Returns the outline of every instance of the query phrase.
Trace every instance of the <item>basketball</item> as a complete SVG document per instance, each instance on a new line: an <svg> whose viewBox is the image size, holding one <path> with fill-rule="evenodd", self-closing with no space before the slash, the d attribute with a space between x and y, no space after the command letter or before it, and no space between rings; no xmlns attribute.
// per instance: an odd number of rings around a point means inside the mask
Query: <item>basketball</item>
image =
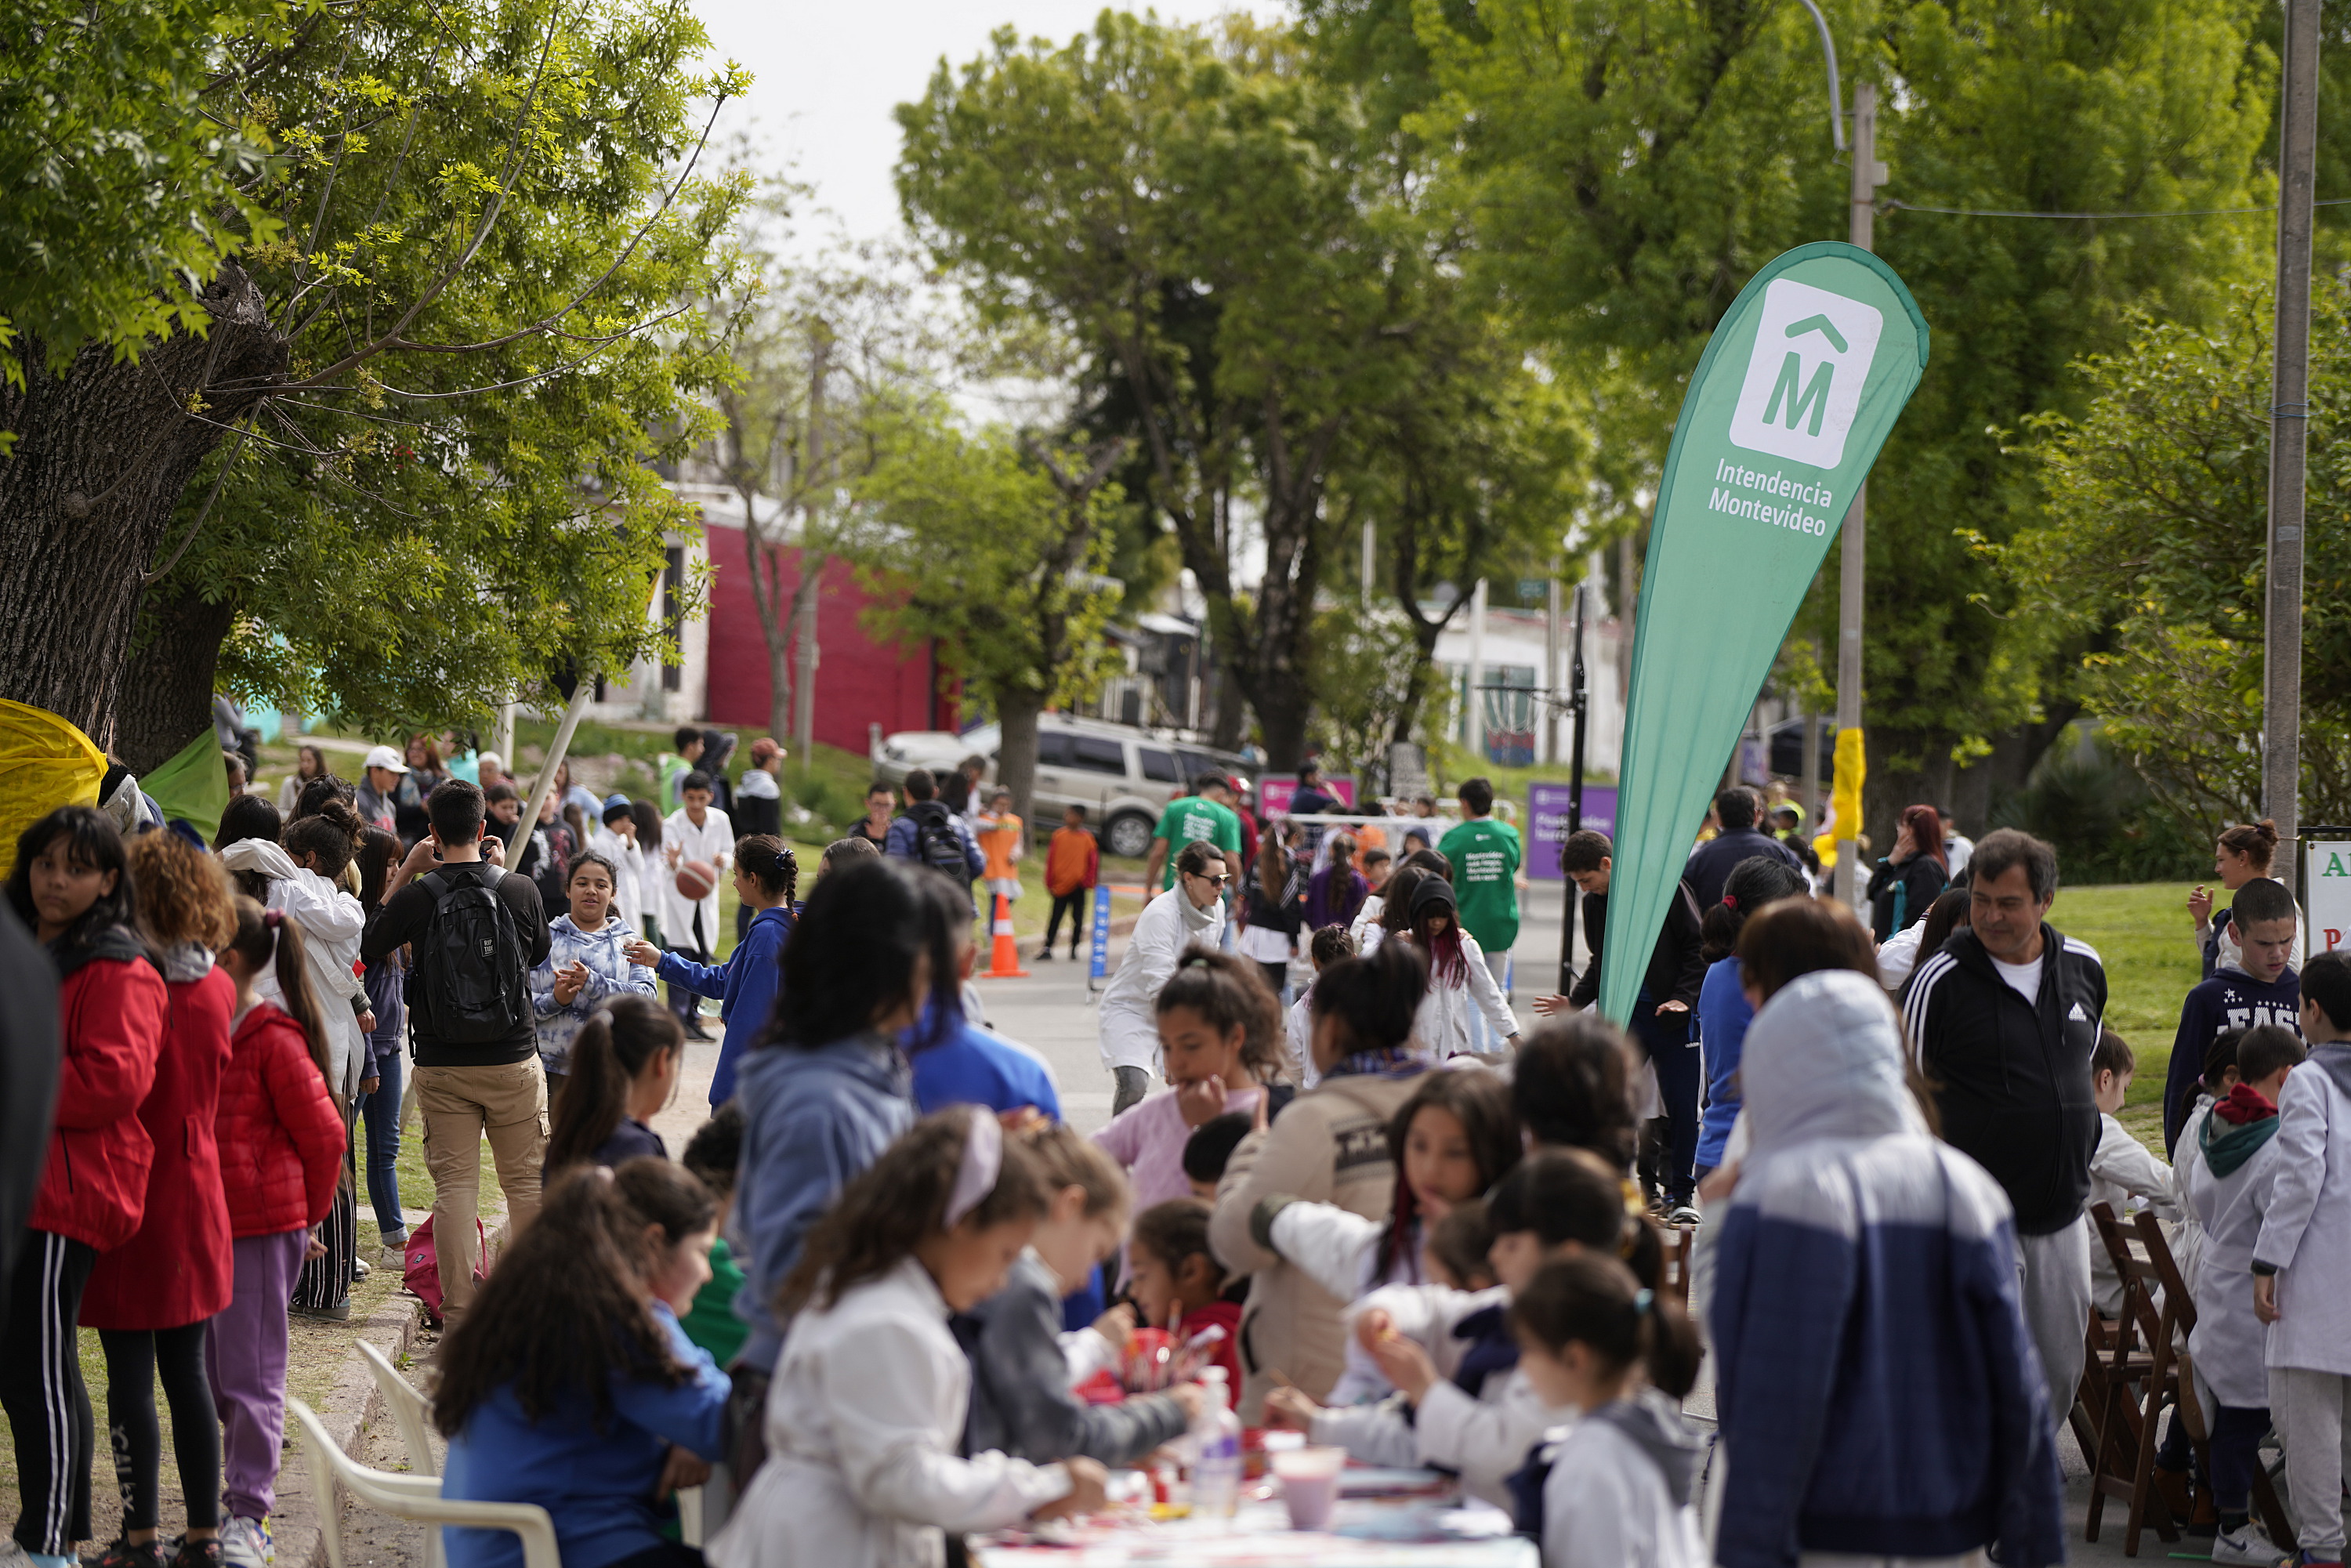
<svg viewBox="0 0 2351 1568"><path fill-rule="evenodd" d="M675 873L674 884L679 894L689 901L698 902L709 895L718 885L718 874L716 867L705 861L686 861L680 865Z"/></svg>

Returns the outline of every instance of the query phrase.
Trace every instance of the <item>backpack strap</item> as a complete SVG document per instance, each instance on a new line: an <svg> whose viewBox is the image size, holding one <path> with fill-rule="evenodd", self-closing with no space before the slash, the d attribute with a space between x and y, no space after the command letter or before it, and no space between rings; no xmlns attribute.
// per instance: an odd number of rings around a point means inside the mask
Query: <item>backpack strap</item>
<svg viewBox="0 0 2351 1568"><path fill-rule="evenodd" d="M436 870L423 874L416 880L433 894L436 904L446 895L450 885L443 871Z"/></svg>

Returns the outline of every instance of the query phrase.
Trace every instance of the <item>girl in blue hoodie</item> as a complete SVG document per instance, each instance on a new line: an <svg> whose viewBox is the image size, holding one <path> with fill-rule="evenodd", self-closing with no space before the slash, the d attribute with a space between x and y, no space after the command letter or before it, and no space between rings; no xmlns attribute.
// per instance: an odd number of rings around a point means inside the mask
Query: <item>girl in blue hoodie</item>
<svg viewBox="0 0 2351 1568"><path fill-rule="evenodd" d="M742 1056L767 1025L775 1004L780 974L780 955L791 931L798 870L795 855L778 838L765 834L744 837L735 846L734 883L742 909L753 912L744 936L724 962L705 965L639 938L629 944L631 960L654 968L664 981L700 996L720 998L724 1034L708 1098L714 1111L734 1097Z"/></svg>

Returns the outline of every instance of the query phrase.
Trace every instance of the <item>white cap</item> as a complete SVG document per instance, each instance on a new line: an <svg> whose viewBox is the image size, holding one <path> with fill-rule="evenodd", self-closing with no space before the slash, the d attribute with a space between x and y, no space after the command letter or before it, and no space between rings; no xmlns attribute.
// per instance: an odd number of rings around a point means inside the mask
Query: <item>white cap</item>
<svg viewBox="0 0 2351 1568"><path fill-rule="evenodd" d="M407 772L408 768L401 753L389 746L377 746L368 752L363 766L368 768L381 768L398 772Z"/></svg>
<svg viewBox="0 0 2351 1568"><path fill-rule="evenodd" d="M477 762L478 767L493 768L501 772L505 772L505 761L497 753L491 751L485 751L478 754Z"/></svg>

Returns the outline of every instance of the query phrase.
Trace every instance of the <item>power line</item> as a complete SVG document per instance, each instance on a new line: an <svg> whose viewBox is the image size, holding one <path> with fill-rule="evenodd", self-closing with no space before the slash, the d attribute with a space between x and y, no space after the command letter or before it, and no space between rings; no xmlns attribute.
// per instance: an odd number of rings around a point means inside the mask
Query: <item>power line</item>
<svg viewBox="0 0 2351 1568"><path fill-rule="evenodd" d="M1880 204L1886 209L1934 214L2012 219L2155 219L2263 214L2276 212L2276 204L2214 209L2159 211L2077 212L1968 209L1917 204L1889 198ZM2313 206L2322 207L2351 204L2351 197L2314 202Z"/></svg>

